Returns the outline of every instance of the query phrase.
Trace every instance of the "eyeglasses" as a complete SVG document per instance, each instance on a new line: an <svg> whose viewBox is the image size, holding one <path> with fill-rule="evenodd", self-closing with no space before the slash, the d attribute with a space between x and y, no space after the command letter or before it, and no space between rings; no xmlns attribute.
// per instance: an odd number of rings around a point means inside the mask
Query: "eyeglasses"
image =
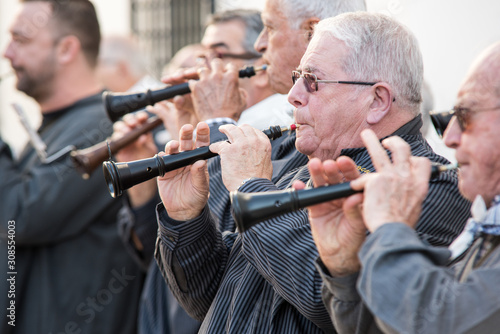
<svg viewBox="0 0 500 334"><path fill-rule="evenodd" d="M217 58L222 59L228 58L231 59L236 59L249 60L261 58L261 55L256 53L248 52L238 54L232 53L228 53L218 52L214 50L211 50L206 52L206 54L198 56L198 59L206 61Z"/></svg>
<svg viewBox="0 0 500 334"><path fill-rule="evenodd" d="M465 130L470 123L473 115L478 112L489 111L500 109L500 106L495 106L497 107L478 109L474 109L459 107L455 107L449 112L454 116L456 116L457 121L462 132L465 131Z"/></svg>
<svg viewBox="0 0 500 334"><path fill-rule="evenodd" d="M346 84L361 85L365 85L372 86L378 82L371 82L349 81L345 81L323 80L318 80L316 75L311 73L305 72L300 73L299 71L292 71L292 80L294 85L301 77L304 79L304 84L308 92L313 93L311 92L318 91L318 83L329 83Z"/></svg>
<svg viewBox="0 0 500 334"><path fill-rule="evenodd" d="M450 121L454 115L453 114L453 110L450 110L446 111L430 111L429 114L432 123L436 131L440 137L443 137L443 135Z"/></svg>

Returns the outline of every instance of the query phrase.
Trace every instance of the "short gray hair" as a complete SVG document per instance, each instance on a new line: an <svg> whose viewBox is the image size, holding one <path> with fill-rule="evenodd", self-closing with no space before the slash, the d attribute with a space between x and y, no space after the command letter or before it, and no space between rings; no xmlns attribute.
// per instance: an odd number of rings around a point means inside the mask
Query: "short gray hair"
<svg viewBox="0 0 500 334"><path fill-rule="evenodd" d="M343 61L343 71L352 77L351 80L368 81L381 81L391 84L395 97L402 107L408 107L415 115L420 113L419 105L422 101L423 65L422 55L416 38L410 30L400 23L384 14L358 12L356 13L348 13L320 21L316 27L313 37L326 33L335 38L344 42L349 49L349 53Z"/></svg>
<svg viewBox="0 0 500 334"><path fill-rule="evenodd" d="M308 1L300 0L277 0L279 8L282 8L284 13L288 20L290 25L294 29L298 29L303 20L308 18L315 17L321 19L319 20L339 15L343 13L359 11L366 11L366 4L365 0L306 0Z"/></svg>
<svg viewBox="0 0 500 334"><path fill-rule="evenodd" d="M245 51L246 52L254 54L256 56L260 56L260 53L255 50L254 44L263 28L263 24L260 11L248 9L236 9L232 10L227 10L213 14L209 17L205 26L206 27L213 24L223 23L233 21L238 21L243 23L245 27L245 37L242 45Z"/></svg>

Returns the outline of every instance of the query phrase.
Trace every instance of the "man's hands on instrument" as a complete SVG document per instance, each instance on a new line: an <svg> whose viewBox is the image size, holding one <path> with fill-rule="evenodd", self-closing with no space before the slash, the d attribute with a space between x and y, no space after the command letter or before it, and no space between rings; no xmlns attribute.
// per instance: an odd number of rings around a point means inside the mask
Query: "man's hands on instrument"
<svg viewBox="0 0 500 334"><path fill-rule="evenodd" d="M372 232L384 223L399 222L405 223L412 227L416 226L421 210L421 205L427 194L430 171L430 162L427 158L412 157L409 145L400 137L391 137L383 141L383 147L373 130L364 130L361 134L377 173L369 173L359 176L355 163L348 157L339 157L336 162L330 160L322 163L317 159L312 159L309 163L309 169L315 186L351 181L351 188L364 191L346 198L316 205L308 208L312 232L322 261L333 276L346 276L359 270L360 266L357 254L365 238L366 228ZM305 187L303 183L295 182L294 189L301 189ZM384 148L390 149L392 155L392 163Z"/></svg>
<svg viewBox="0 0 500 334"><path fill-rule="evenodd" d="M362 194L356 194L349 197L319 204L308 208L312 234L323 263L332 276L346 276L360 270L360 263L357 255L366 235L366 229L363 222L359 206L362 199ZM329 160L322 162L316 158L310 160L308 165L314 186L317 187L350 181L360 177L354 161L347 157L339 157L337 161ZM297 190L305 188L305 184L297 180L292 187Z"/></svg>
<svg viewBox="0 0 500 334"><path fill-rule="evenodd" d="M170 100L157 103L151 111L161 117L164 122L165 128L170 132L176 134L171 138L178 139L177 134L182 126L185 124L191 124L194 126L202 120L198 118L193 105L191 94L187 94L183 95L179 95ZM197 68L190 68L186 69L180 69L162 78L162 82L168 85L178 85L193 79L195 80L199 79ZM176 130L171 119L175 116L175 124ZM168 111L167 115L163 112Z"/></svg>
<svg viewBox="0 0 500 334"><path fill-rule="evenodd" d="M166 84L171 85L175 85L183 83L189 80L189 86L192 93L181 96L177 96L171 101L179 111L183 124L197 122L220 117L226 117L238 120L242 112L246 107L247 94L245 90L239 87L239 70L229 63L225 68L223 62L219 59L213 59L210 64L203 64L198 67L180 70L161 79Z"/></svg>
<svg viewBox="0 0 500 334"><path fill-rule="evenodd" d="M126 147L123 148L115 154L117 161L124 162L142 159L149 158L158 152L151 133L146 134L142 135L134 142ZM153 198L157 191L156 183L152 180L136 185L128 190L129 199L132 207L139 207L143 205ZM135 114L128 114L124 116L122 121L115 122L113 126L114 131L111 139L115 140L122 137L137 127L143 124L147 121L148 117L147 113L143 112L139 112Z"/></svg>
<svg viewBox="0 0 500 334"><path fill-rule="evenodd" d="M211 151L219 154L221 158L222 179L224 184L229 191L237 190L244 180L254 177L259 178L265 178L271 180L273 171L271 159L271 144L269 139L263 132L248 125L236 126L228 124L219 127L219 131L223 133L228 137L228 141L224 141L213 143L210 147Z"/></svg>
<svg viewBox="0 0 500 334"><path fill-rule="evenodd" d="M196 114L200 120L204 120L221 117L228 117L237 121L246 106L247 95L245 90L239 87L239 70L231 62L225 66L221 59L213 59L211 63L211 68L203 67L198 69L199 81L190 80L189 83L193 103Z"/></svg>
<svg viewBox="0 0 500 334"><path fill-rule="evenodd" d="M372 232L386 223L399 222L407 224L411 227L415 226L418 221L421 211L421 206L427 194L430 175L430 161L425 158L411 156L410 146L402 139L396 136L385 139L381 145L373 130L364 130L361 134L362 139L370 154L374 166L377 172L364 175L351 183L352 188L357 190L364 189L364 196L362 212L366 226ZM390 150L392 154L392 163L385 150L384 147Z"/></svg>
<svg viewBox="0 0 500 334"><path fill-rule="evenodd" d="M123 148L115 154L117 161L123 162L141 159L148 158L157 153L157 150L151 131L139 137L135 142ZM143 111L133 114L128 114L123 117L122 121L115 122L113 125L113 130L112 139L115 140L120 138L139 126L143 125L148 119L148 114Z"/></svg>
<svg viewBox="0 0 500 334"><path fill-rule="evenodd" d="M192 165L174 170L166 173L163 177L158 177L158 185L160 196L166 210L171 218L176 220L183 221L192 219L200 215L208 200L209 186L209 182L208 173L205 160L199 160ZM194 149L198 147L207 146L210 144L210 131L207 123L199 123L196 128L196 142L193 142L193 126L189 124L182 126L179 135L179 141L174 140L167 143L165 149L165 153L160 153L160 155L173 154Z"/></svg>

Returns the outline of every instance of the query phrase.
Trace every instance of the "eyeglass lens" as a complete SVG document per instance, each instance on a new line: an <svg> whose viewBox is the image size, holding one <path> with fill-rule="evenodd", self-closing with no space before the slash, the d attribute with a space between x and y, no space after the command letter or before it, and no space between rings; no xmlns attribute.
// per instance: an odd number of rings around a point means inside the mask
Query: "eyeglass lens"
<svg viewBox="0 0 500 334"><path fill-rule="evenodd" d="M296 81L300 79L300 77L304 78L304 83L306 90L310 93L316 91L317 91L317 79L315 75L310 73L301 73L297 71L292 71L292 80L295 85Z"/></svg>
<svg viewBox="0 0 500 334"><path fill-rule="evenodd" d="M454 109L454 115L455 115L461 131L465 131L465 129L470 119L470 110L466 108L458 108Z"/></svg>

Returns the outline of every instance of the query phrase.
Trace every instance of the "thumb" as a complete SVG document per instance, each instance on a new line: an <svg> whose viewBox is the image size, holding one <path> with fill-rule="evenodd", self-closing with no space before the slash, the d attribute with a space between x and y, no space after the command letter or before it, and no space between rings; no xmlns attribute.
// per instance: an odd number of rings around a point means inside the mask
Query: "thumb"
<svg viewBox="0 0 500 334"><path fill-rule="evenodd" d="M367 183L372 175L368 174L363 174L365 175L362 175L358 178L354 180L350 181L350 185L353 190L357 190L359 191L364 189Z"/></svg>
<svg viewBox="0 0 500 334"><path fill-rule="evenodd" d="M220 153L223 149L225 147L228 145L230 145L228 142L224 141L220 141L218 142L212 143L210 146L210 151L214 153L220 154Z"/></svg>
<svg viewBox="0 0 500 334"><path fill-rule="evenodd" d="M208 182L208 172L207 167L206 169L207 164L205 160L200 160L198 161L197 161L192 165L191 172L193 183L196 187L205 187Z"/></svg>

